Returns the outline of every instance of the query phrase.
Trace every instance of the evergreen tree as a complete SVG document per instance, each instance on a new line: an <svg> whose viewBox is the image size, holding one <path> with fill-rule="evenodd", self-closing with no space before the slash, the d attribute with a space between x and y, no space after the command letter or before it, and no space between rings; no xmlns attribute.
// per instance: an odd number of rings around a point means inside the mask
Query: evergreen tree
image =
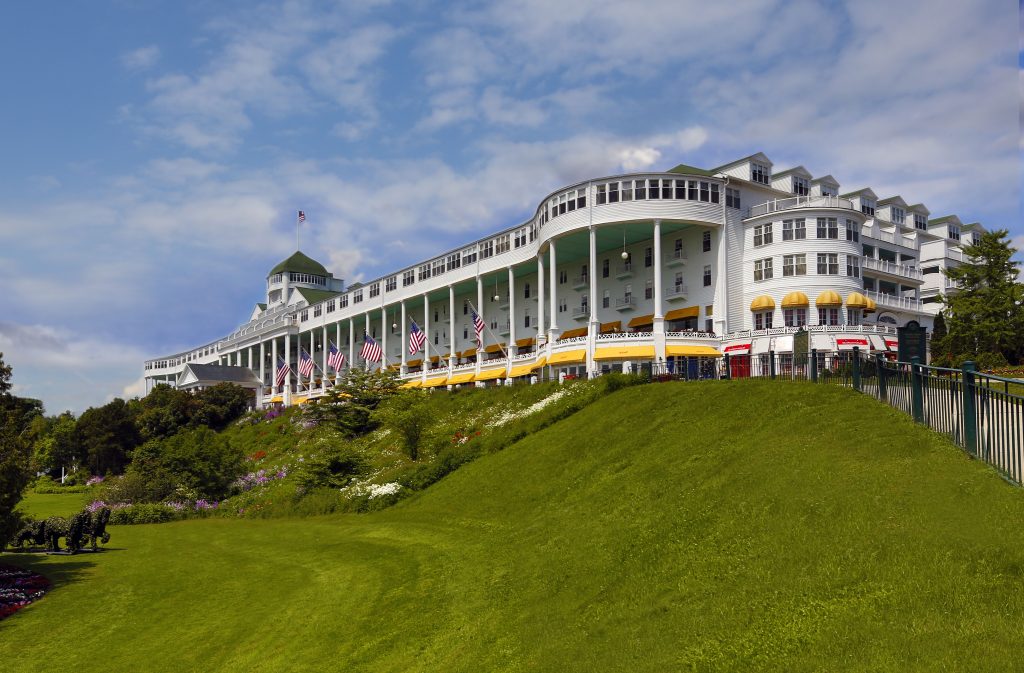
<svg viewBox="0 0 1024 673"><path fill-rule="evenodd" d="M977 243L963 248L968 261L958 267L945 270L945 275L959 286L959 291L943 297L947 335L940 343L948 353L960 355L1002 357L1017 362L1024 344L1024 286L1018 280L1018 263L1011 258L1016 252L1007 239L1008 230L998 230L983 235Z"/></svg>
<svg viewBox="0 0 1024 673"><path fill-rule="evenodd" d="M4 363L0 352L0 548L1 550L20 521L15 509L30 478L30 445L21 437L31 417L25 413L25 405L19 403L20 399L8 394L11 387L12 368Z"/></svg>

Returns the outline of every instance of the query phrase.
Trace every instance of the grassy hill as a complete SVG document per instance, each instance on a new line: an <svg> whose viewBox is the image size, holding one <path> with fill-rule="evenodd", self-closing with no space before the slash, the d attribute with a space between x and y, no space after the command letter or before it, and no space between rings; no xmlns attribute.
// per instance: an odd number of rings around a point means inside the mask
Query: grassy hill
<svg viewBox="0 0 1024 673"><path fill-rule="evenodd" d="M71 665L77 670L216 671L673 671L677 670L1004 671L1019 668L1024 612L1024 493L905 416L845 389L797 383L749 381L651 385L621 390L504 450L466 465L437 484L384 511L297 519L238 520L215 518L152 526L117 527L109 554L41 558L6 554L4 560L36 568L56 581L49 596L0 624L0 657L8 671L45 671Z"/></svg>

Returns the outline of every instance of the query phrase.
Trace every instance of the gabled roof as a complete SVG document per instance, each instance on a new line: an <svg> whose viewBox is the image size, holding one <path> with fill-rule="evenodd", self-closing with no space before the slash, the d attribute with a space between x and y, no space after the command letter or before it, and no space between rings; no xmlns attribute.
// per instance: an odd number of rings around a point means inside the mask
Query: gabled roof
<svg viewBox="0 0 1024 673"><path fill-rule="evenodd" d="M907 206L906 202L899 196L897 195L892 197L888 197L879 201L878 201L877 205L880 207L886 205L896 205L901 207L906 208Z"/></svg>
<svg viewBox="0 0 1024 673"><path fill-rule="evenodd" d="M715 172L685 164L680 164L670 169L666 172L672 173L697 175L706 176L713 176Z"/></svg>
<svg viewBox="0 0 1024 673"><path fill-rule="evenodd" d="M953 224L958 226L962 226L962 223L957 215L948 215L941 217L928 220L928 226L939 225Z"/></svg>
<svg viewBox="0 0 1024 673"><path fill-rule="evenodd" d="M715 173L720 172L724 169L729 168L754 161L768 165L770 168L773 164L764 153L759 152L752 155L728 163L710 170Z"/></svg>
<svg viewBox="0 0 1024 673"><path fill-rule="evenodd" d="M877 200L877 195L869 188L863 188L858 190L839 195L844 198L851 198L859 196L865 196L873 200Z"/></svg>
<svg viewBox="0 0 1024 673"><path fill-rule="evenodd" d="M267 277L283 272L293 272L324 276L330 275L324 266L304 254L300 251L297 251L288 258L276 265L269 273Z"/></svg>
<svg viewBox="0 0 1024 673"><path fill-rule="evenodd" d="M258 376L248 367L209 364L189 363L178 377L177 382L178 386L201 385L214 385L225 382L238 384L247 387L258 387L260 383Z"/></svg>
<svg viewBox="0 0 1024 673"><path fill-rule="evenodd" d="M828 184L837 187L839 186L839 184L834 177L829 174L825 176L813 179L811 180L812 184L819 183L824 184Z"/></svg>
<svg viewBox="0 0 1024 673"><path fill-rule="evenodd" d="M295 291L301 295L310 305L324 301L332 297L337 296L342 293L332 291L318 290L300 287L295 287Z"/></svg>
<svg viewBox="0 0 1024 673"><path fill-rule="evenodd" d="M980 222L973 222L961 226L961 231L974 231L976 230L984 233L988 232Z"/></svg>
<svg viewBox="0 0 1024 673"><path fill-rule="evenodd" d="M926 215L926 216L930 214L930 212L923 204L919 203L907 206L907 209L914 212Z"/></svg>
<svg viewBox="0 0 1024 673"><path fill-rule="evenodd" d="M800 176L810 180L813 176L801 165L778 172L773 171L772 176L773 180L777 178L784 177L791 174Z"/></svg>

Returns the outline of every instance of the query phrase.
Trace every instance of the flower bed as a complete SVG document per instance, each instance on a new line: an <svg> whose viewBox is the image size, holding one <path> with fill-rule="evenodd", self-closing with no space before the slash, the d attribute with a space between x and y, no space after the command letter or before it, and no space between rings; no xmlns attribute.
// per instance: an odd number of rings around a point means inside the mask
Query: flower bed
<svg viewBox="0 0 1024 673"><path fill-rule="evenodd" d="M43 576L17 567L6 565L0 565L0 620L10 615L42 597L50 589L50 582Z"/></svg>

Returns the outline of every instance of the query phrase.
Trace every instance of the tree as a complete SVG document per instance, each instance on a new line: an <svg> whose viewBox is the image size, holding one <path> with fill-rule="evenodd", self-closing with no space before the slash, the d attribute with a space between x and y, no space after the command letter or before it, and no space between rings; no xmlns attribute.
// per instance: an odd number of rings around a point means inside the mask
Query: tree
<svg viewBox="0 0 1024 673"><path fill-rule="evenodd" d="M426 396L422 391L410 390L392 396L385 400L372 414L373 420L396 433L402 439L404 447L411 460L417 461L422 437L429 425L429 418L426 408Z"/></svg>
<svg viewBox="0 0 1024 673"><path fill-rule="evenodd" d="M346 436L353 437L366 433L377 426L371 415L383 400L398 393L400 381L394 371L370 371L354 368L340 375L334 387L316 403L308 406L303 413L306 419L318 424L329 424Z"/></svg>
<svg viewBox="0 0 1024 673"><path fill-rule="evenodd" d="M959 291L943 297L947 335L937 343L942 352L957 355L998 357L1017 362L1024 347L1024 286L1018 281L1019 263L1012 259L1016 251L1006 240L1008 233L1005 229L983 234L977 243L965 247L964 251L968 261L958 267L946 270L945 275L959 286Z"/></svg>
<svg viewBox="0 0 1024 673"><path fill-rule="evenodd" d="M77 421L71 411L66 411L59 416L46 419L46 430L35 442L33 448L33 462L36 470L49 472L59 475L62 467L69 473L74 471L80 465L84 464L86 456L82 451L77 439L76 430Z"/></svg>
<svg viewBox="0 0 1024 673"><path fill-rule="evenodd" d="M0 353L0 550L18 526L20 518L15 509L30 478L30 445L21 437L32 415L26 413L26 405L18 403L20 399L10 395L12 368L5 364Z"/></svg>
<svg viewBox="0 0 1024 673"><path fill-rule="evenodd" d="M0 352L0 395L4 395L8 393L11 388L10 380L12 377L12 367L9 365L5 365L3 359L3 352Z"/></svg>
<svg viewBox="0 0 1024 673"><path fill-rule="evenodd" d="M127 403L118 397L109 403L101 407L88 409L79 418L76 428L78 441L87 458L87 463L93 475L103 475L110 473L120 474L128 463L131 452L140 443L141 438L135 424L135 419Z"/></svg>

